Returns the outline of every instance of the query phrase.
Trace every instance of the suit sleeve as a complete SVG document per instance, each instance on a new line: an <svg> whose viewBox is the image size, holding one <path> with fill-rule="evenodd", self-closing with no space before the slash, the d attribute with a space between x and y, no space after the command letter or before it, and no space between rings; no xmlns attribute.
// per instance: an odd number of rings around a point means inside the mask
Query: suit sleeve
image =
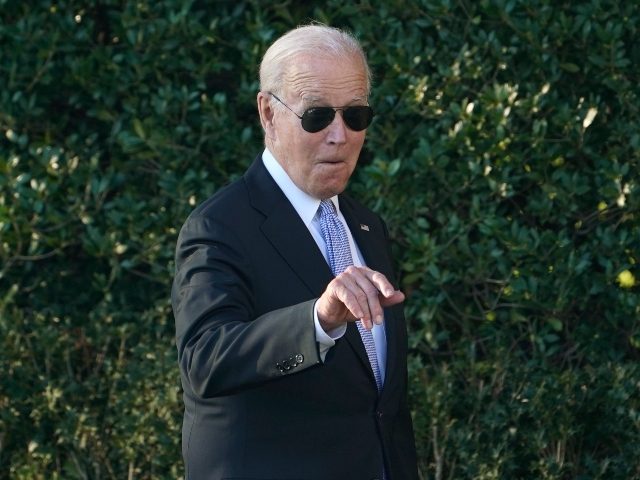
<svg viewBox="0 0 640 480"><path fill-rule="evenodd" d="M195 216L188 219L180 233L176 250L176 273L172 289L172 302L176 324L176 337L180 367L183 378L195 394L205 398L223 395L302 371L320 363L313 321L313 306L315 299L256 316L252 282L255 266L249 263L245 242L233 234L231 229L209 217Z"/></svg>

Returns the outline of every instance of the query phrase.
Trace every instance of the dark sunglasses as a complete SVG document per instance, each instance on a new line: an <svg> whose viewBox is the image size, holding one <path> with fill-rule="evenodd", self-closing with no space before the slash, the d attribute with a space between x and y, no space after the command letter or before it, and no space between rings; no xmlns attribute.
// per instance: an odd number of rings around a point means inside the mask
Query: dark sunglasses
<svg viewBox="0 0 640 480"><path fill-rule="evenodd" d="M354 131L360 131L364 130L370 125L374 115L373 109L369 106L328 107L315 107L308 109L300 116L273 93L267 92L272 96L301 120L302 128L309 133L313 133L321 131L332 123L335 117L336 111L341 110L343 119L347 127Z"/></svg>

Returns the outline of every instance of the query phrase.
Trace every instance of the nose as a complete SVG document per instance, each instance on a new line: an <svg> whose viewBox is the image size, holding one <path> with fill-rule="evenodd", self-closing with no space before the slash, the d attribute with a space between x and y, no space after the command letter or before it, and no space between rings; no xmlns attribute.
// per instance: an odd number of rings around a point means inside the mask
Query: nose
<svg viewBox="0 0 640 480"><path fill-rule="evenodd" d="M344 122L342 115L342 111L338 110L331 124L327 128L327 133L326 138L329 143L336 144L342 144L346 142L347 128Z"/></svg>

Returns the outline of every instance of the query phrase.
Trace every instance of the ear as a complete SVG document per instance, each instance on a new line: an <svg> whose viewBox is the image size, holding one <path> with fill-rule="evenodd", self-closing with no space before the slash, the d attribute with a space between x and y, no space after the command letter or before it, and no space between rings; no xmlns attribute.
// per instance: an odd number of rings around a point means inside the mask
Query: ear
<svg viewBox="0 0 640 480"><path fill-rule="evenodd" d="M257 95L257 105L261 124L267 138L275 138L274 114L274 110L271 105L271 99L269 94L261 91Z"/></svg>

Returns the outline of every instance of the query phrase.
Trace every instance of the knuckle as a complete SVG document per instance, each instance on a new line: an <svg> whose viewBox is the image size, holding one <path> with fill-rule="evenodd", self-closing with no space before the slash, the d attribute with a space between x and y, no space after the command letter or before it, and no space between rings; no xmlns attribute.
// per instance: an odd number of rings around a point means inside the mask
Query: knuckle
<svg viewBox="0 0 640 480"><path fill-rule="evenodd" d="M336 295L341 298L343 298L348 295L349 291L347 287L343 284L339 283L334 286L334 290Z"/></svg>
<svg viewBox="0 0 640 480"><path fill-rule="evenodd" d="M361 287L365 293L368 297L377 297L378 293L378 289L373 284L369 283L367 283Z"/></svg>
<svg viewBox="0 0 640 480"><path fill-rule="evenodd" d="M359 302L363 303L367 301L368 300L368 296L365 291L361 290L359 290L359 291L355 293L356 298Z"/></svg>
<svg viewBox="0 0 640 480"><path fill-rule="evenodd" d="M377 271L374 271L372 275L372 279L376 281L386 281L386 279L385 275Z"/></svg>

